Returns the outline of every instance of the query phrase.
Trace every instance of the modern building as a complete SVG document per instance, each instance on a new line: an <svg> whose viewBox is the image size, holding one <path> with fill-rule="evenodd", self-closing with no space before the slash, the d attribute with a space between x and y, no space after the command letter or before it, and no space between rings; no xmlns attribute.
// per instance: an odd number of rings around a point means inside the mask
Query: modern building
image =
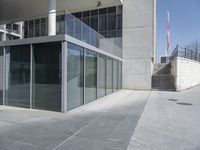
<svg viewBox="0 0 200 150"><path fill-rule="evenodd" d="M0 105L12 106L36 109L65 112L72 109L88 103L122 89L136 89L151 90L151 79L155 55L156 15L156 0L72 0L33 0L29 1L25 0L0 0L0 25L20 23L21 27L20 39L15 39L0 41Z"/></svg>

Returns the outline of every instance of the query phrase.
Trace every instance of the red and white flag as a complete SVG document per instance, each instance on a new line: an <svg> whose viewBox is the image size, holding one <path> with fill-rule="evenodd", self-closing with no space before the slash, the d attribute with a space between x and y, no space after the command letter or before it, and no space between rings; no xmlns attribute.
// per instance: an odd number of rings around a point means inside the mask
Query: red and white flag
<svg viewBox="0 0 200 150"><path fill-rule="evenodd" d="M170 55L169 54L170 48L170 39L171 41L170 36L170 14L168 10L167 13L167 30L166 28L167 36L167 43L166 52L166 56Z"/></svg>

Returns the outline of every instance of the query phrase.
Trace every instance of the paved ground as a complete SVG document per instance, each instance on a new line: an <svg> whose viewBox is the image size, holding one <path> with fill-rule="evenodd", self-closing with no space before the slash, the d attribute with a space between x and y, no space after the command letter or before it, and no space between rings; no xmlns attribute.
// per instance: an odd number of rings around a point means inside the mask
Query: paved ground
<svg viewBox="0 0 200 150"><path fill-rule="evenodd" d="M145 107L144 111L140 119L136 128L133 136L128 147L128 150L188 150L200 150L200 86L195 88L185 91L179 93L169 92L152 92ZM190 103L193 105L180 105L176 103L182 103L181 102ZM173 99L177 100L179 101L174 101Z"/></svg>
<svg viewBox="0 0 200 150"><path fill-rule="evenodd" d="M123 90L91 103L77 109L75 109L65 114L52 112L21 109L17 109L9 107L0 108L0 150L85 150L168 150L200 150L200 87L197 87L180 93L172 92L161 92L155 91L151 92L145 91L135 91ZM188 102L194 104L189 106L175 104L178 102ZM170 100L168 99L176 99L179 101Z"/></svg>

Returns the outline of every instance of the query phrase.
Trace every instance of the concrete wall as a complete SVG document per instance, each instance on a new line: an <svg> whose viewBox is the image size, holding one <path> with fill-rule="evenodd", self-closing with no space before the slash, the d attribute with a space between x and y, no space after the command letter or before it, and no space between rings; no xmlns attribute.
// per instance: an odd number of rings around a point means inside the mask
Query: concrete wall
<svg viewBox="0 0 200 150"><path fill-rule="evenodd" d="M124 61L123 66L123 89L138 89L151 90L151 78L154 60L153 59L155 55L155 51L156 19L156 0L124 0L123 7L123 57Z"/></svg>
<svg viewBox="0 0 200 150"><path fill-rule="evenodd" d="M176 90L179 91L184 90L190 88L191 88L200 84L200 62L195 61L183 58L175 58L172 62L172 67L173 71L172 72L175 78L175 82Z"/></svg>

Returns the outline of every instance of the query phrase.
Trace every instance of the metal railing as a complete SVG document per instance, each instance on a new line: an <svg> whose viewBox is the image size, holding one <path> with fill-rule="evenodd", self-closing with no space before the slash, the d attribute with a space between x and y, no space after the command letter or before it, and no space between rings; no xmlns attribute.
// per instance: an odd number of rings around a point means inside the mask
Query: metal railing
<svg viewBox="0 0 200 150"><path fill-rule="evenodd" d="M56 18L56 33L57 35L62 34L66 34L79 40L96 47L100 49L120 57L122 56L122 48L115 40L106 38L100 34L83 22L77 18L67 11L60 11L56 12L57 17ZM18 22L23 22L23 29L22 33L23 33L22 37L25 38L30 38L37 37L48 36L48 14L44 14L46 15L40 15L21 19L17 19L8 21L6 22L12 24Z"/></svg>
<svg viewBox="0 0 200 150"><path fill-rule="evenodd" d="M180 47L178 44L172 53L171 56L171 58L172 60L177 57L180 57L189 59L197 61L200 61L200 54L197 49L194 50L186 48Z"/></svg>

